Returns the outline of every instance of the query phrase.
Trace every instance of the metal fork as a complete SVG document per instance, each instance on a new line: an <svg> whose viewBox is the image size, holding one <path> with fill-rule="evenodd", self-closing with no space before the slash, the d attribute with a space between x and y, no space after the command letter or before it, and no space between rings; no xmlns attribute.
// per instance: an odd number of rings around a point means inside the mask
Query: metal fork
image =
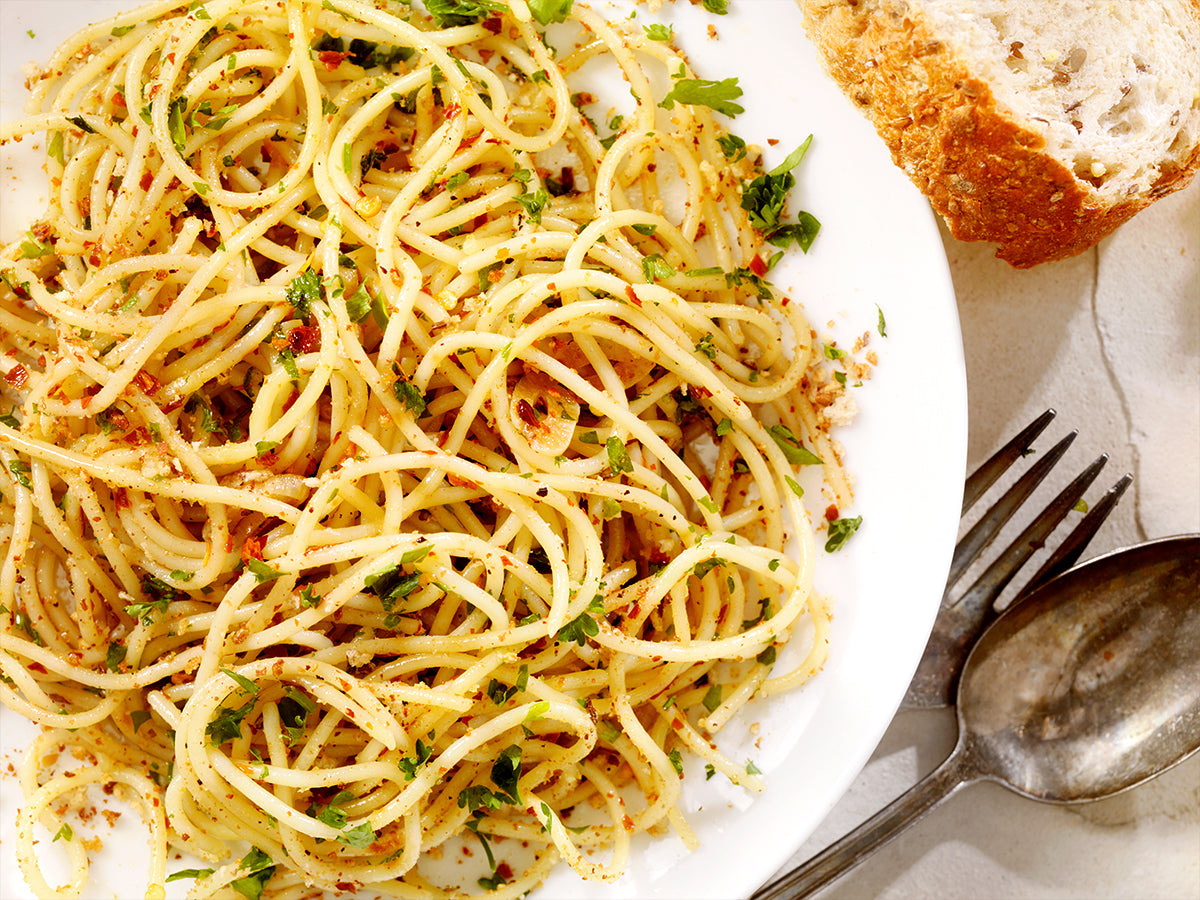
<svg viewBox="0 0 1200 900"><path fill-rule="evenodd" d="M933 708L953 705L959 672L976 638L998 613L994 605L1006 586L1078 502L1107 462L1107 454L1102 454L1074 478L992 563L960 597L954 591L972 564L1065 453L1079 432L1073 430L1025 472L956 544L943 600L923 656L900 708ZM1127 473L1093 506L1016 596L1015 602L1041 584L1073 566L1133 480ZM1057 413L1048 408L967 478L964 489L964 515L998 478L1029 452L1033 443Z"/></svg>

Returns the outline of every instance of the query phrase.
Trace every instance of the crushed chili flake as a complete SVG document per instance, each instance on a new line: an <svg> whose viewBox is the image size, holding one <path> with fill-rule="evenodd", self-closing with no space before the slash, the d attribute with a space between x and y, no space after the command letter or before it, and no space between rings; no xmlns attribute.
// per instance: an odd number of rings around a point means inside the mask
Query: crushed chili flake
<svg viewBox="0 0 1200 900"><path fill-rule="evenodd" d="M14 388L20 388L24 386L28 379L28 372L23 365L17 363L4 377L5 381Z"/></svg>

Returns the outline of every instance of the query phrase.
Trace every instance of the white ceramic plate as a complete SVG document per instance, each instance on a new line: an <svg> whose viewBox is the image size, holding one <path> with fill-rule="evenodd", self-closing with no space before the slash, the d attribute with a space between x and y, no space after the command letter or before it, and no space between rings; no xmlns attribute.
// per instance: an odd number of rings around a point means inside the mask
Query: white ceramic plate
<svg viewBox="0 0 1200 900"><path fill-rule="evenodd" d="M546 898L725 898L747 896L782 865L833 806L866 761L893 715L925 644L941 593L959 516L966 443L966 387L956 305L941 242L927 203L889 159L873 130L824 76L801 28L800 13L789 0L731 0L732 14L715 17L688 3L668 4L654 15L639 7L639 22L670 22L701 78L738 77L747 111L732 123L735 133L766 148L768 165L776 164L811 132L815 137L790 205L816 214L824 226L810 254L793 258L771 274L776 285L803 304L816 331L848 343L867 330L880 360L872 380L853 392L861 412L841 435L856 482L855 514L864 516L864 526L842 552L820 559L817 585L837 599L829 663L818 677L798 692L755 707L719 739L736 758L752 758L766 776L768 792L754 797L718 777L706 782L699 764L685 771L686 811L703 844L691 855L674 836L642 841L624 879L613 885L585 884L563 867L539 893ZM120 0L3 0L0 6L0 108L5 119L17 114L23 101L21 68L27 61L43 61L74 28L131 4ZM0 171L0 228L8 241L41 209L40 149L21 164L8 147ZM132 816L124 816L126 838L93 869L92 897L140 895L144 869L132 860L142 847ZM29 897L14 860L13 819L20 800L13 777L4 775L0 821L0 896ZM0 769L15 761L30 732L18 716L0 708L4 757ZM598 0L596 8L625 16L629 9ZM878 307L885 314L887 338L877 335ZM189 882L170 884L180 896ZM32 152L28 139L18 151Z"/></svg>

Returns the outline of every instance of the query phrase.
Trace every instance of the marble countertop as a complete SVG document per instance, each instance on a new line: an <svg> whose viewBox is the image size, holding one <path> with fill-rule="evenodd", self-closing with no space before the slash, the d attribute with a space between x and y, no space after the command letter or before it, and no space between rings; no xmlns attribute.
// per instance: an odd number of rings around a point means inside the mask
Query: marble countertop
<svg viewBox="0 0 1200 900"><path fill-rule="evenodd" d="M1086 495L1093 502L1126 471L1134 474L1134 485L1085 553L1085 557L1150 538L1200 530L1200 186L1200 181L1158 202L1095 248L1073 259L1020 272L993 258L989 245L959 243L942 230L961 317L969 396L969 467L973 468L1044 409L1054 407L1059 415L1035 446L1044 448L1074 428L1078 439L1040 490L1047 499L1101 452L1110 455L1108 466ZM1200 759L1198 755L1139 788L1107 800L1071 807L1036 803L989 783L969 785L819 896L826 900L986 897L1001 900L1200 897ZM949 755L957 732L952 710L899 712L861 776L791 862L806 859L890 802ZM1014 536L1021 523L1019 515L1004 534Z"/></svg>

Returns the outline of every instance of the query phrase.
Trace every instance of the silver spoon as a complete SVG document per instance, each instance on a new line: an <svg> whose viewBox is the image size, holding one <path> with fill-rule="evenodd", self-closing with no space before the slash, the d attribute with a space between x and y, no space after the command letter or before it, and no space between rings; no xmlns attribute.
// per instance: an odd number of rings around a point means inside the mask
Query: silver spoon
<svg viewBox="0 0 1200 900"><path fill-rule="evenodd" d="M913 788L849 834L754 895L753 900L780 900L805 896L832 882L964 785L989 779L1031 798L1059 804L1101 799L1149 780L1200 749L1200 535L1185 535L1145 543L1091 560L1047 583L1001 615L978 640L963 668L957 699L959 739L950 757Z"/></svg>

